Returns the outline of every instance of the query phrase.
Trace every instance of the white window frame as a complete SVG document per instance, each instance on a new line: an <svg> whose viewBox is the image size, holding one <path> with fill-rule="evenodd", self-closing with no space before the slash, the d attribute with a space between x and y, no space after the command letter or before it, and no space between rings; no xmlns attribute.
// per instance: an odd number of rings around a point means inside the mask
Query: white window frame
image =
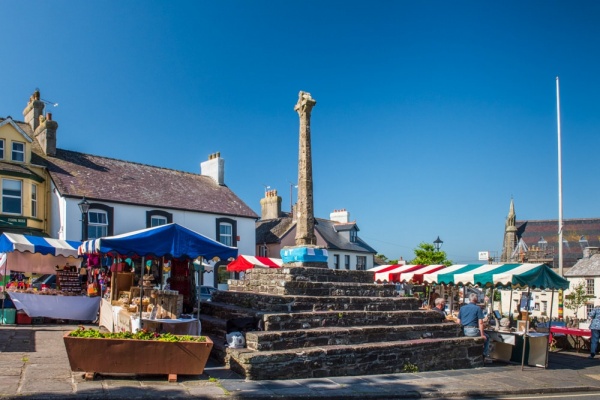
<svg viewBox="0 0 600 400"><path fill-rule="evenodd" d="M105 210L97 209L93 209L88 211L87 220L88 218L87 229L88 230L87 235L88 239L97 239L101 237L108 236L108 226L109 228L108 214ZM90 216L92 215L103 215L105 223L96 221L92 222ZM101 230L100 235L98 235L98 230Z"/></svg>
<svg viewBox="0 0 600 400"><path fill-rule="evenodd" d="M355 243L357 240L357 231L355 229L351 229L353 230L350 230L350 242Z"/></svg>
<svg viewBox="0 0 600 400"><path fill-rule="evenodd" d="M33 218L37 218L38 212L37 214L38 202L37 195L38 191L37 189L37 185L32 183L31 186L31 215Z"/></svg>
<svg viewBox="0 0 600 400"><path fill-rule="evenodd" d="M595 295L595 279L591 278L593 279L586 279L586 294L589 295Z"/></svg>
<svg viewBox="0 0 600 400"><path fill-rule="evenodd" d="M166 225L168 222L167 218L163 216L159 215L152 215L150 218L150 227L154 227L159 226Z"/></svg>
<svg viewBox="0 0 600 400"><path fill-rule="evenodd" d="M366 256L358 256L357 254L356 259L356 269L359 270L366 270Z"/></svg>
<svg viewBox="0 0 600 400"><path fill-rule="evenodd" d="M22 215L22 207L23 185L21 180L7 179L2 179L2 213L6 214L17 215ZM19 187L19 196L4 193L5 183L7 182L14 182L18 183ZM16 212L10 212L5 209L5 204L8 202L4 199L19 199L19 211L15 213Z"/></svg>
<svg viewBox="0 0 600 400"><path fill-rule="evenodd" d="M220 222L219 225L219 242L227 246L233 247L233 226L231 223L225 222ZM226 228L230 228L228 233Z"/></svg>
<svg viewBox="0 0 600 400"><path fill-rule="evenodd" d="M25 143L21 142L12 142L11 156L11 160L17 162L25 162ZM19 145L23 146L21 150L16 149L15 146ZM16 158L19 158L14 156L19 155L23 158L20 160Z"/></svg>
<svg viewBox="0 0 600 400"><path fill-rule="evenodd" d="M0 159L5 159L5 141L4 139L0 139Z"/></svg>

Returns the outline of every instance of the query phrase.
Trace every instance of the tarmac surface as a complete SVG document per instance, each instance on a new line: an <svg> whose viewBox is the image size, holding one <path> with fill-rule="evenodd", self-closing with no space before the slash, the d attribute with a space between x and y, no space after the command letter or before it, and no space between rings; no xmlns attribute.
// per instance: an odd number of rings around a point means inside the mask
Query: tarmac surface
<svg viewBox="0 0 600 400"><path fill-rule="evenodd" d="M133 375L97 375L93 381L85 381L83 372L71 372L62 337L64 332L76 329L77 325L0 325L0 399L135 399L158 398L181 399L236 399L240 398L263 399L359 399L462 398L475 399L524 394L551 394L600 391L600 358L590 360L587 353L563 352L550 353L548 369L510 364L495 362L476 369L361 376L290 380L250 381L210 361L202 375L188 376L178 375L178 382L168 383L166 375L139 376Z"/></svg>

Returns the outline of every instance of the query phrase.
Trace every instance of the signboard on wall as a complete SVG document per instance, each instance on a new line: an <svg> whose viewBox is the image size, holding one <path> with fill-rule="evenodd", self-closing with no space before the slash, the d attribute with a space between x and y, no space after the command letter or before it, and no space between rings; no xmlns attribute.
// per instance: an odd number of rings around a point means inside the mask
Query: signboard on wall
<svg viewBox="0 0 600 400"><path fill-rule="evenodd" d="M478 260L483 261L488 261L489 259L489 251L479 251L478 254Z"/></svg>
<svg viewBox="0 0 600 400"><path fill-rule="evenodd" d="M16 217L9 217L3 216L1 217L0 218L0 226L21 227L27 227L27 220L26 218Z"/></svg>

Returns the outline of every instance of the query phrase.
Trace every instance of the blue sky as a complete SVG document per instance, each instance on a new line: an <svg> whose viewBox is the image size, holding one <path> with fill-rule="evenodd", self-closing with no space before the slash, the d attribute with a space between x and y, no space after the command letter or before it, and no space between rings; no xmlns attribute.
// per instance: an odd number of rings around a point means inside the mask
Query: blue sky
<svg viewBox="0 0 600 400"><path fill-rule="evenodd" d="M315 216L325 218L335 209L346 208L360 229L359 235L388 258L412 258L415 246L441 236L449 258L456 263L476 261L478 251L500 252L510 200L514 196L517 219L558 219L556 90L555 77L560 76L562 134L564 218L600 218L597 149L600 145L599 3L555 1L302 1L21 1L3 0L0 42L2 46L0 116L23 120L21 112L34 89L39 87L43 98L60 104L50 110L59 124L57 147L197 173L209 154L219 151L225 160L225 183L258 213L266 184L283 196L283 210L290 210L290 182L297 181L298 117L293 108L300 90L309 91L317 101L312 117Z"/></svg>

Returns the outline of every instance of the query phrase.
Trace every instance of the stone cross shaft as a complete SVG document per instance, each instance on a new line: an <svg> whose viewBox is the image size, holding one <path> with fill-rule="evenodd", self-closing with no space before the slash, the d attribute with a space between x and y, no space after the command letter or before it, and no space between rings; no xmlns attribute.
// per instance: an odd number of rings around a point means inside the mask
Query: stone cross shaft
<svg viewBox="0 0 600 400"><path fill-rule="evenodd" d="M316 101L311 97L310 93L300 91L298 102L293 109L298 113L300 121L299 144L298 179L297 222L295 241L296 246L311 245L316 245L316 237L314 233L314 215L313 192L312 165L311 146L310 123L310 119L312 108L316 105Z"/></svg>

